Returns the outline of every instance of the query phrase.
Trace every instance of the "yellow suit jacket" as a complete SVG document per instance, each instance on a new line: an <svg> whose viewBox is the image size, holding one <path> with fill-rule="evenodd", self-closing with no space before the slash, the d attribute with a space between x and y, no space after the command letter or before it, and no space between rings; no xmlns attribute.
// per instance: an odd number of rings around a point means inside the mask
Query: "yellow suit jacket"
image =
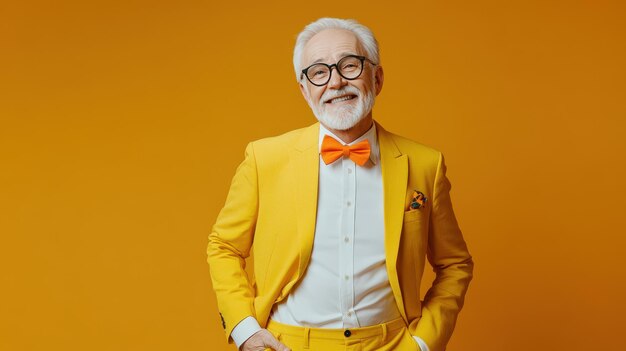
<svg viewBox="0 0 626 351"><path fill-rule="evenodd" d="M247 146L244 160L237 169L225 204L218 217L210 235L207 251L211 277L227 339L236 325L247 316L254 316L262 327L266 326L273 305L286 297L305 272L312 250L316 217L319 158L318 140L319 123L293 131L280 136L254 141ZM444 350L452 332L472 275L473 263L454 215L449 194L450 187L442 154L433 149L388 132L377 124L383 182L386 266L390 284L398 307L409 328L410 333L423 339L432 351ZM427 257L437 276L424 299L420 301L420 285ZM426 205L416 210L409 210L414 190L422 191L428 199ZM249 278L244 269L245 260L254 249L254 275Z"/></svg>

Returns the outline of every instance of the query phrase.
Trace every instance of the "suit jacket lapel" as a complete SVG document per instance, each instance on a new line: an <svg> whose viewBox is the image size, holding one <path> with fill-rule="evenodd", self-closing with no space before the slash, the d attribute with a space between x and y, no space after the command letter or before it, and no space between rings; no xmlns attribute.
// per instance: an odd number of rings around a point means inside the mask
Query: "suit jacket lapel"
<svg viewBox="0 0 626 351"><path fill-rule="evenodd" d="M401 154L390 134L377 123L377 132L380 149L382 175L384 198L385 249L386 257L386 265L390 283L398 306L401 313L406 321L406 315L403 307L404 305L396 267L398 256L401 233L403 221L405 197L408 175L408 160L406 155Z"/></svg>
<svg viewBox="0 0 626 351"><path fill-rule="evenodd" d="M317 205L319 170L319 122L307 128L306 128L290 153L290 157L295 191L295 198L292 205L296 207L297 217L297 229L298 239L300 243L300 257L298 274L298 278L302 276L308 264L311 255L314 237Z"/></svg>

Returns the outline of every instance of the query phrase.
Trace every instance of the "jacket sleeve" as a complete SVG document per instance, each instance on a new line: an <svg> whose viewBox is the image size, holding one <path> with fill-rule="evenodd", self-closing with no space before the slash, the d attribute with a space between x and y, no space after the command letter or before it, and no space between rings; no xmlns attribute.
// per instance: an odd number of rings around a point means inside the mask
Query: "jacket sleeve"
<svg viewBox="0 0 626 351"><path fill-rule="evenodd" d="M207 251L208 261L213 288L217 297L217 303L228 342L232 342L230 335L234 327L247 316L255 317L254 302L254 288L245 270L245 259L249 256L254 234L258 208L258 194L256 161L252 142L246 148L245 159L239 166L232 180L229 192L224 206L220 212L209 236Z"/></svg>
<svg viewBox="0 0 626 351"><path fill-rule="evenodd" d="M421 318L412 322L409 326L410 331L413 335L417 335L425 341L431 351L443 351L452 334L458 314L463 306L465 294L473 274L473 260L469 253L453 211L450 195L451 184L446 176L446 168L443 156L440 152L434 186L428 240L427 257L434 270L436 276L423 301Z"/></svg>

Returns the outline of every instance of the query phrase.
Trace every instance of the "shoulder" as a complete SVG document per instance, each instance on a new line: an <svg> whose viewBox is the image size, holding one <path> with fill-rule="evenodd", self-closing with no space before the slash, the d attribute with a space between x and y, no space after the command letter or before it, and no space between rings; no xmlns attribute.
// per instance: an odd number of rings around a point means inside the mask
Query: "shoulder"
<svg viewBox="0 0 626 351"><path fill-rule="evenodd" d="M260 139L250 142L247 149L252 152L259 165L272 167L273 166L284 164L289 160L291 153L295 150L302 150L317 146L319 137L319 125L317 123L310 126L290 131L279 135Z"/></svg>
<svg viewBox="0 0 626 351"><path fill-rule="evenodd" d="M422 143L388 131L379 126L380 130L379 134L385 138L391 140L400 153L408 156L410 162L416 162L437 165L442 157L442 153L437 149Z"/></svg>
<svg viewBox="0 0 626 351"><path fill-rule="evenodd" d="M316 125L311 126L289 131L280 135L259 139L251 142L251 145L254 147L255 151L274 151L284 150L284 148L289 147L294 145L302 138L306 131L315 126Z"/></svg>

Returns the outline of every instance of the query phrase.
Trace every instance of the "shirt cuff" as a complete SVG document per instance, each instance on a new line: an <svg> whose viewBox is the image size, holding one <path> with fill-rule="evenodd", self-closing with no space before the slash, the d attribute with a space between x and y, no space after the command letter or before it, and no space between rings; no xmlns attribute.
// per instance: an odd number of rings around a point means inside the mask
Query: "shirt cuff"
<svg viewBox="0 0 626 351"><path fill-rule="evenodd" d="M231 333L231 337L239 350L240 346L254 334L262 329L255 318L249 315L235 326Z"/></svg>
<svg viewBox="0 0 626 351"><path fill-rule="evenodd" d="M427 345L422 339L417 336L413 336L413 337L419 346L421 351L429 351L429 349Z"/></svg>

